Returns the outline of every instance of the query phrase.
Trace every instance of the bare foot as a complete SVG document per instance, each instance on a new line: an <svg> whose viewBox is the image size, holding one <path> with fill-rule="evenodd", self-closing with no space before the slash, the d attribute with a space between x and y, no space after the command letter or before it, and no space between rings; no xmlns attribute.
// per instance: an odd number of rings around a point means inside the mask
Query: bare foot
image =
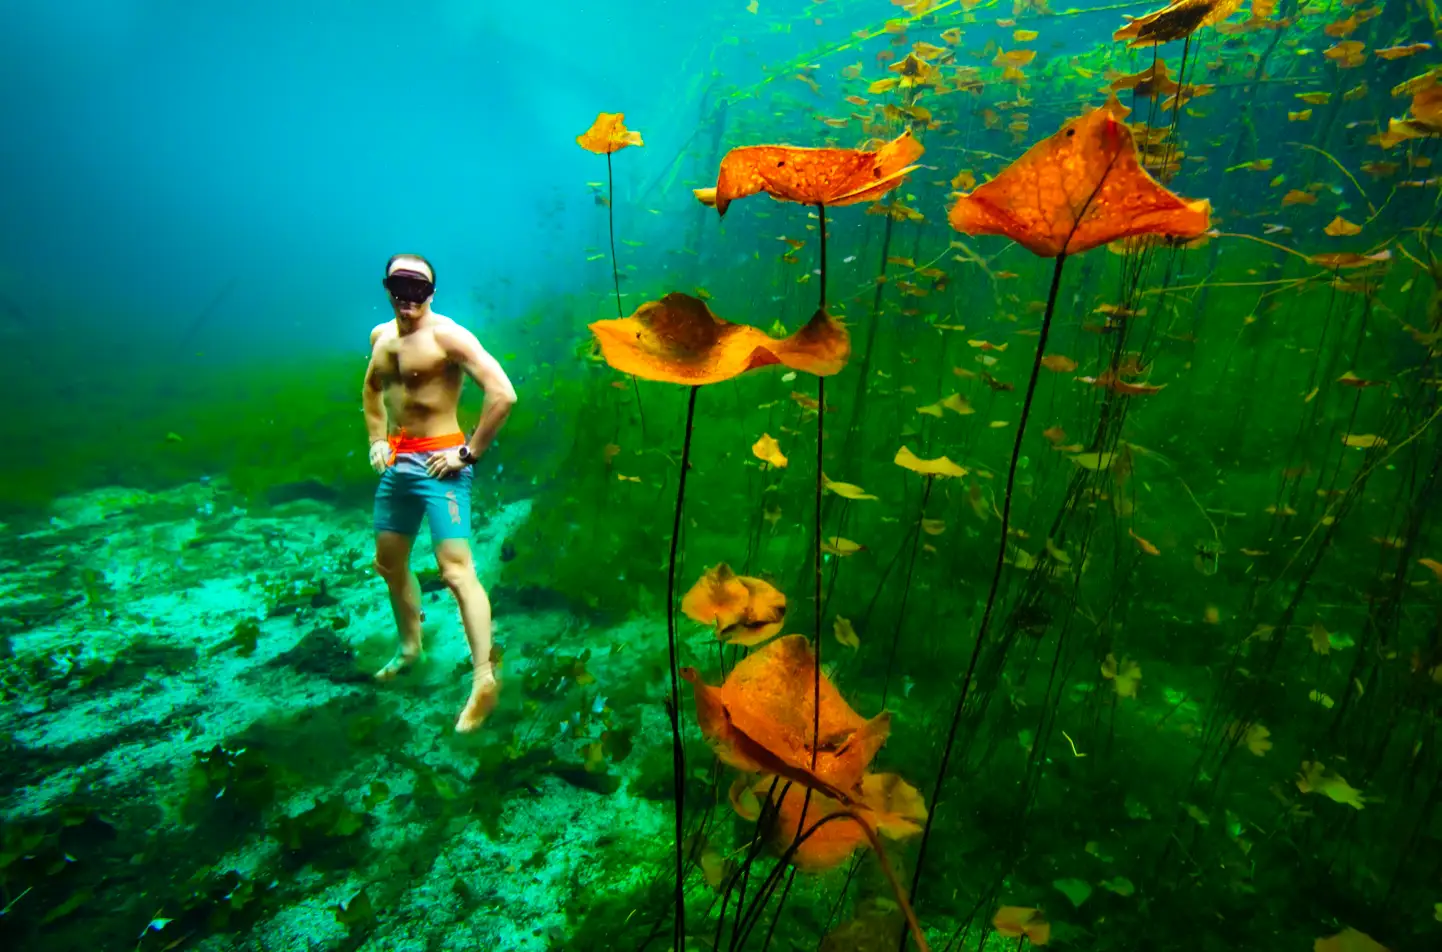
<svg viewBox="0 0 1442 952"><path fill-rule="evenodd" d="M374 674L374 679L383 682L392 680L398 676L407 672L419 661L422 655L419 645L413 649L403 649Z"/></svg>
<svg viewBox="0 0 1442 952"><path fill-rule="evenodd" d="M488 665L484 673L478 673L474 676L471 694L456 723L455 730L461 733L471 732L481 727L488 715L496 708L500 687Z"/></svg>

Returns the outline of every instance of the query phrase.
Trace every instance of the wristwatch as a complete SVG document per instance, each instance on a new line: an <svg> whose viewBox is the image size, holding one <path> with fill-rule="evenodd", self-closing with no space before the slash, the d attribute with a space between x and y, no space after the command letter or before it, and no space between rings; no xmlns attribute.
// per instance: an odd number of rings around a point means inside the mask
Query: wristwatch
<svg viewBox="0 0 1442 952"><path fill-rule="evenodd" d="M467 444L462 444L458 450L458 457L463 464L470 465L476 462L476 458Z"/></svg>

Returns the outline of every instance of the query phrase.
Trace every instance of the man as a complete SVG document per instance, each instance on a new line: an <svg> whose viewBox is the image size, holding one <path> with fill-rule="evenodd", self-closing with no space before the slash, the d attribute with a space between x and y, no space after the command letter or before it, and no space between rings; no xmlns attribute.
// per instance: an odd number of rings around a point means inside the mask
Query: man
<svg viewBox="0 0 1442 952"><path fill-rule="evenodd" d="M376 568L387 584L401 644L396 656L375 674L378 680L392 680L420 658L422 645L419 585L409 568L409 554L423 518L427 521L441 578L457 600L474 667L471 694L456 724L457 732L476 730L496 704L499 687L491 663L491 605L476 573L469 545L472 466L485 452L516 402L516 392L501 367L468 330L430 309L436 281L433 266L421 255L403 254L390 258L383 281L396 317L371 330L372 351L361 399L370 440L369 460L381 477L375 498ZM485 391L481 419L467 441L456 418L464 373Z"/></svg>

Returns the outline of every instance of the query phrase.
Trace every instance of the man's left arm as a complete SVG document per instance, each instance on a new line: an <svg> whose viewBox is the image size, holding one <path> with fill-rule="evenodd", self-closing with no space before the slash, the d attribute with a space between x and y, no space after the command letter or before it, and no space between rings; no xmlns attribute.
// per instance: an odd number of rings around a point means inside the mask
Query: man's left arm
<svg viewBox="0 0 1442 952"><path fill-rule="evenodd" d="M484 403L480 419L469 441L469 449L473 457L478 458L485 452L508 417L517 399L513 385L496 359L483 348L473 334L459 325L451 325L437 333L437 339L445 350L448 359L460 367L484 391Z"/></svg>

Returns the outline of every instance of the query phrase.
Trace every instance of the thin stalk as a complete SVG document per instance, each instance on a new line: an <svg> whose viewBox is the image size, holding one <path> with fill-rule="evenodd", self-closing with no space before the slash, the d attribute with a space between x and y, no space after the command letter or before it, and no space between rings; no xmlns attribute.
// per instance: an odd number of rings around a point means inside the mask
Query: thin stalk
<svg viewBox="0 0 1442 952"><path fill-rule="evenodd" d="M1000 539L987 601L970 659L953 713L937 777L930 800L931 808L922 832L910 894L915 898L924 866L929 835L937 812L938 802L964 708L995 605L1006 553L1016 474L1026 427L1052 322L1066 253L1057 256L1038 341L1036 355L1026 391L1009 465L1002 514ZM904 933L900 945L904 947L905 937Z"/></svg>
<svg viewBox="0 0 1442 952"><path fill-rule="evenodd" d="M612 162L612 153L608 152L606 156L607 166L607 194L608 228L613 276L614 294L618 318L624 317L619 291L619 272L615 246L614 227L614 192ZM637 378L631 374L631 380L641 426L643 442L645 438L644 410L642 405Z"/></svg>
<svg viewBox="0 0 1442 952"><path fill-rule="evenodd" d="M607 168L607 187L608 229L609 233L614 293L618 318L624 317L619 292L619 273L615 247L614 226L614 193L612 169L612 153L606 152Z"/></svg>
<svg viewBox="0 0 1442 952"><path fill-rule="evenodd" d="M926 475L924 483L924 490L919 509L918 522L911 529L912 541L910 565L906 574L897 619L896 628L889 652L883 687L881 706L884 711L889 694L890 680L893 672L897 651L906 617L906 608L922 532L920 521L925 518L924 514L934 482L934 476Z"/></svg>
<svg viewBox="0 0 1442 952"><path fill-rule="evenodd" d="M679 684L675 611L677 559L696 403L699 386L691 386L689 394L675 508L668 560L666 615L671 689L668 710L672 732L673 756L673 784L675 815L675 918L673 934L674 948L678 950L685 948L684 847L684 789L685 767L679 720Z"/></svg>

